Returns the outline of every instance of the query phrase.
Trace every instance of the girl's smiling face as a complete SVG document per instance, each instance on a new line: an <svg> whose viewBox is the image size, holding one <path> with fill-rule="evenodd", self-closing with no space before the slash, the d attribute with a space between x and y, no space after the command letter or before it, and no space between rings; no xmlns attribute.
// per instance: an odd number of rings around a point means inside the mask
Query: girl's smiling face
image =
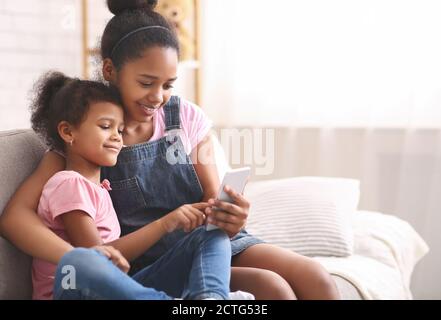
<svg viewBox="0 0 441 320"><path fill-rule="evenodd" d="M104 77L119 89L124 106L126 119L128 121L146 122L151 120L155 112L156 112L168 102L172 94L173 83L177 78L178 55L175 49L157 46L153 46L145 50L140 58L135 59L125 62L119 71L116 70L110 60L106 59L104 62L103 71Z"/></svg>
<svg viewBox="0 0 441 320"><path fill-rule="evenodd" d="M99 166L113 166L116 164L118 155L123 145L122 133L124 126L123 109L119 106L112 103L104 102L96 102L91 104L84 120L79 126L72 126L72 145L69 147L70 151L78 155L84 159Z"/></svg>

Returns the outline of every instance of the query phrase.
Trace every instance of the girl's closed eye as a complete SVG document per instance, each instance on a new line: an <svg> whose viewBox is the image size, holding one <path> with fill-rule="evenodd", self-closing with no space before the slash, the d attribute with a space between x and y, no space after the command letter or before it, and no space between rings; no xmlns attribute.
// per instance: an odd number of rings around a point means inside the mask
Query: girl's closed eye
<svg viewBox="0 0 441 320"><path fill-rule="evenodd" d="M173 88L174 88L172 84L166 84L164 87L164 89L169 90Z"/></svg>
<svg viewBox="0 0 441 320"><path fill-rule="evenodd" d="M149 87L153 84L151 83L147 83L139 82L139 84L143 87Z"/></svg>
<svg viewBox="0 0 441 320"><path fill-rule="evenodd" d="M154 84L150 83L147 83L139 82L140 85L145 88L150 87ZM171 84L165 84L164 87L165 90L169 90L173 88L173 85Z"/></svg>

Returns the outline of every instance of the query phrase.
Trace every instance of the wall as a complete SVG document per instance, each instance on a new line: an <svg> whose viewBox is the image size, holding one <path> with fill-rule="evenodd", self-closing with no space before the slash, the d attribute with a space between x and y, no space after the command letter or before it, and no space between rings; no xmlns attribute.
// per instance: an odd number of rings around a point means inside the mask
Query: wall
<svg viewBox="0 0 441 320"><path fill-rule="evenodd" d="M0 6L0 130L5 130L29 127L29 93L34 83L42 73L50 69L56 69L72 76L81 76L81 41L79 7L80 1L70 0L47 0L43 1L27 0L16 1L12 0L1 0Z"/></svg>
<svg viewBox="0 0 441 320"><path fill-rule="evenodd" d="M29 112L30 93L35 82L43 72L54 69L61 71L72 77L82 77L83 73L82 64L83 55L82 44L82 31L81 0L23 0L19 2L12 0L1 0L0 6L0 130L8 130L30 127ZM98 48L101 34L107 22L113 15L108 11L105 1L89 0L88 5L89 13L88 44L90 48ZM194 82L194 64L186 62L179 67L178 79L175 84L175 93L182 95L195 102ZM90 70L89 75L94 79L101 71L100 60L90 59Z"/></svg>

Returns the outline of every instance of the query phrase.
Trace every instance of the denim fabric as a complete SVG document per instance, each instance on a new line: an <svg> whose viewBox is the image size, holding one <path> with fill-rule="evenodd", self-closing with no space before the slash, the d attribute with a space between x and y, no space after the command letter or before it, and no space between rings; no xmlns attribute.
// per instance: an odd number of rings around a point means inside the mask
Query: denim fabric
<svg viewBox="0 0 441 320"><path fill-rule="evenodd" d="M92 299L127 300L143 299L148 300L169 300L173 298L162 292L158 291L154 289L145 287L120 270L106 257L98 251L93 249L77 248L65 254L60 261L57 267L54 284L54 299L59 300L84 300Z"/></svg>
<svg viewBox="0 0 441 320"><path fill-rule="evenodd" d="M93 299L126 300L169 300L173 297L187 299L204 299L208 298L221 299L228 299L230 276L231 247L228 237L223 231L207 232L203 228L199 228L182 239L170 250L154 263L138 272L132 277L122 272L108 259L98 251L91 249L77 248L64 255L57 267L54 285L54 299ZM63 285L63 279L72 269L76 273L72 281L65 280ZM66 287L66 283L75 285Z"/></svg>
<svg viewBox="0 0 441 320"><path fill-rule="evenodd" d="M221 230L211 231L206 231L204 227L199 227L176 243L173 247L154 263L135 274L133 278L144 286L151 287L164 291L168 294L175 297L180 297L184 299L202 299L207 298L224 299L228 299L230 278L231 250L230 241L227 235ZM184 282L184 286L179 284Z"/></svg>
<svg viewBox="0 0 441 320"><path fill-rule="evenodd" d="M116 166L102 169L101 177L110 181L112 189L110 193L121 227L123 235L134 231L185 204L200 202L203 197L203 191L192 163L185 150L179 134L180 130L180 101L178 96L172 96L170 100L164 107L166 130L166 136L156 141L142 143L123 148L119 155ZM153 263L186 235L181 229L165 236L142 256L132 263L132 274ZM232 241L233 254L237 253L254 244L262 241L242 231Z"/></svg>
<svg viewBox="0 0 441 320"><path fill-rule="evenodd" d="M263 243L264 243L264 241L250 234L244 229L242 229L239 233L232 238L231 241L232 256L234 256L240 253L249 247L256 244Z"/></svg>

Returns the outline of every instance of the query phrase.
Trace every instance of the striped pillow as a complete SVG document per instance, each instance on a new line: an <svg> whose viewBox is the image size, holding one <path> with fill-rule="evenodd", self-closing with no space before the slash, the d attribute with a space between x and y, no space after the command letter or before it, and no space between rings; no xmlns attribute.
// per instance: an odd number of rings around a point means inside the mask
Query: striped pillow
<svg viewBox="0 0 441 320"><path fill-rule="evenodd" d="M359 181L350 179L338 178L310 177L297 177L292 178L251 183L246 186L245 195L251 203L251 208L248 220L247 230L251 233L270 243L289 249L306 256L330 256L343 257L351 255L353 251L352 214L356 210L359 199Z"/></svg>

